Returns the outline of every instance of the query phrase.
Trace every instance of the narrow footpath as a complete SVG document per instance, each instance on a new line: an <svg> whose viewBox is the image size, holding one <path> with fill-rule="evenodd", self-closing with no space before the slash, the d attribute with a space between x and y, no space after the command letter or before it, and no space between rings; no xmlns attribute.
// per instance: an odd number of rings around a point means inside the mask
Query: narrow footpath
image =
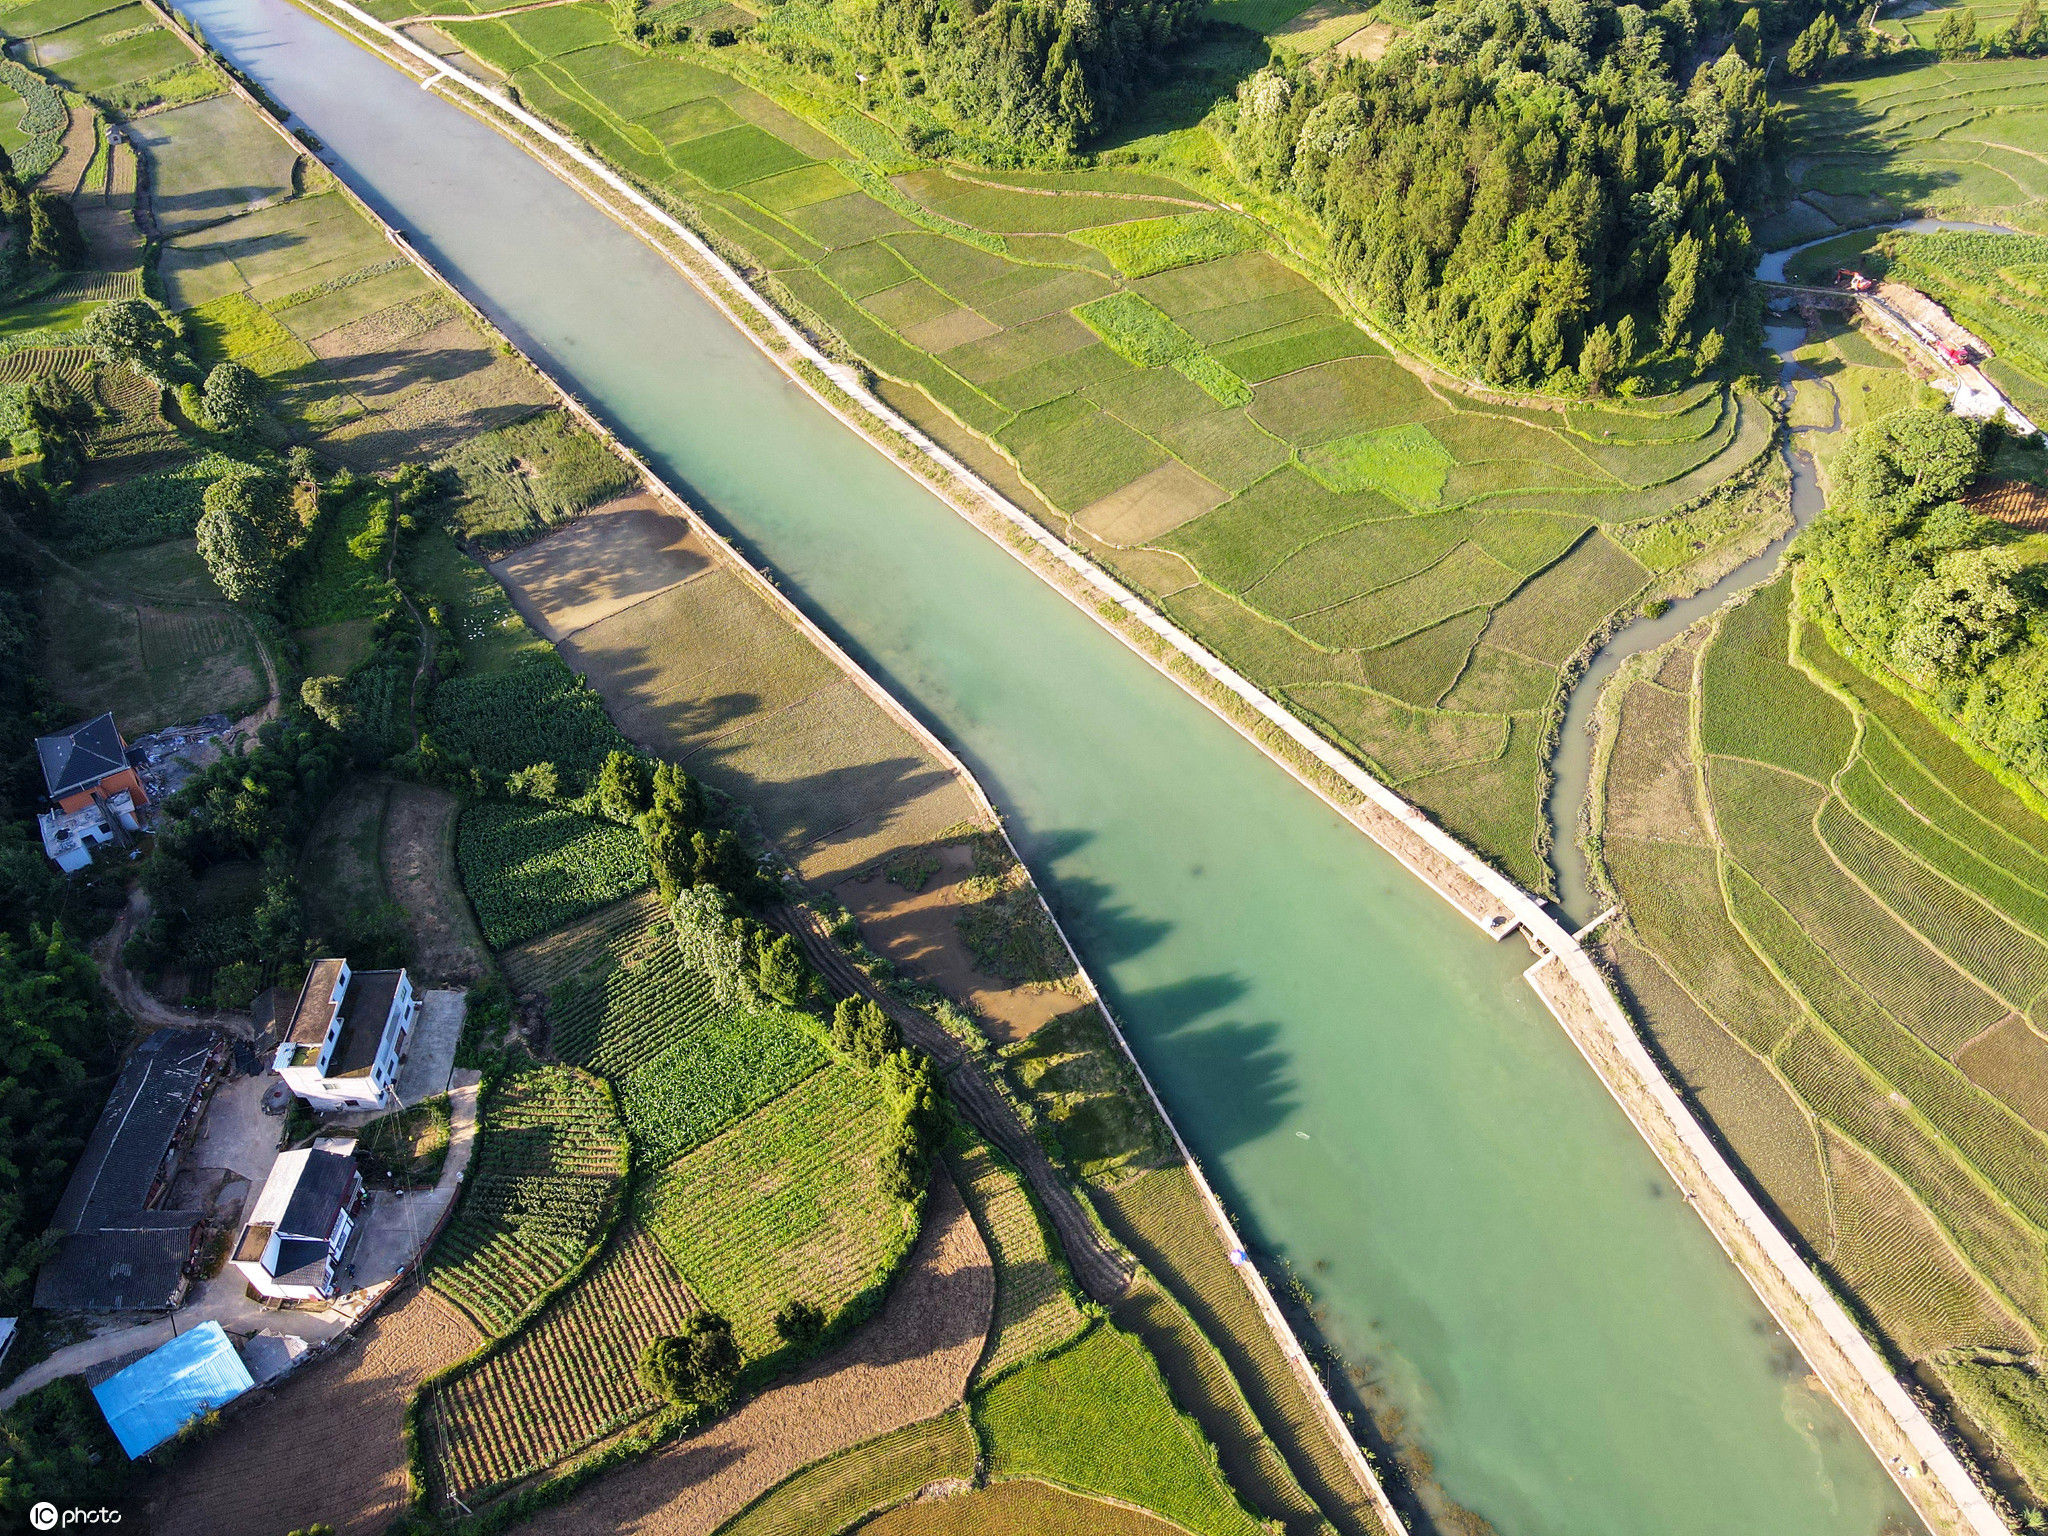
<svg viewBox="0 0 2048 1536"><path fill-rule="evenodd" d="M906 1039L939 1063L951 1096L965 1118L1020 1169L1053 1224L1076 1277L1092 1299L1105 1306L1123 1297L1133 1274L1122 1255L1111 1246L1081 1206L1080 1200L1010 1105L958 1041L927 1017L883 990L854 968L813 911L788 905L770 914L772 924L796 937L836 995L874 1000L896 1023Z"/></svg>

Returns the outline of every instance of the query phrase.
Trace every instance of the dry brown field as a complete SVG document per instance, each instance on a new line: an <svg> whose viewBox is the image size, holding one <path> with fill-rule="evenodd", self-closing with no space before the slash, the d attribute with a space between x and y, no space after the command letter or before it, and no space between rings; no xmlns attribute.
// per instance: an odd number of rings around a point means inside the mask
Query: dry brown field
<svg viewBox="0 0 2048 1536"><path fill-rule="evenodd" d="M944 1498L914 1501L858 1526L861 1536L1019 1536L1028 1532L1032 1536L1176 1536L1183 1528L1128 1507L1074 1493L1032 1480L1015 1480Z"/></svg>
<svg viewBox="0 0 2048 1536"><path fill-rule="evenodd" d="M609 1473L520 1528L531 1536L586 1536L595 1530L634 1536L705 1536L802 1467L900 1427L936 1416L961 1400L989 1326L994 1294L993 1268L986 1248L951 1178L941 1174L934 1182L919 1243L883 1307L842 1346L705 1429L647 1458Z"/></svg>
<svg viewBox="0 0 2048 1536"><path fill-rule="evenodd" d="M489 972L487 951L461 887L454 860L454 831L460 802L448 791L410 783L393 783L385 815L382 850L385 881L392 898L405 910L412 932L415 971L431 985L459 985L477 982Z"/></svg>
<svg viewBox="0 0 2048 1536"><path fill-rule="evenodd" d="M471 1326L430 1291L408 1286L329 1359L302 1369L266 1400L236 1413L229 1429L195 1448L146 1488L148 1528L158 1536L219 1536L223 1533L281 1532L326 1522L341 1536L376 1536L407 1507L407 1485L403 1426L406 1403L422 1378L466 1356L483 1341Z"/></svg>

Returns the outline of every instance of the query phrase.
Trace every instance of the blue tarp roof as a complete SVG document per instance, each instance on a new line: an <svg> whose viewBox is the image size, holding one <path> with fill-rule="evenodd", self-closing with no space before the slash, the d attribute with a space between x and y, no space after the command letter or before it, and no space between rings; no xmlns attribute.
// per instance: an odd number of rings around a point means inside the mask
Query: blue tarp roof
<svg viewBox="0 0 2048 1536"><path fill-rule="evenodd" d="M219 1323L209 1321L185 1332L92 1389L118 1441L130 1457L141 1457L177 1433L189 1420L226 1404L253 1386L252 1378Z"/></svg>

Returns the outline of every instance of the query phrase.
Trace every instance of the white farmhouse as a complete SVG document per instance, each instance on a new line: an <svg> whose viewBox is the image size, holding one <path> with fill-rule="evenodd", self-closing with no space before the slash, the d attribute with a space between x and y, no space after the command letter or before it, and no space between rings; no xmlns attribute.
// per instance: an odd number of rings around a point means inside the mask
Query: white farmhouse
<svg viewBox="0 0 2048 1536"><path fill-rule="evenodd" d="M394 1084L421 1008L405 969L353 972L345 959L329 958L313 962L273 1062L288 1088L319 1113L395 1108Z"/></svg>
<svg viewBox="0 0 2048 1536"><path fill-rule="evenodd" d="M326 1299L333 1294L335 1273L367 1198L354 1158L355 1140L322 1138L309 1149L280 1153L233 1251L232 1262L259 1294L283 1301Z"/></svg>

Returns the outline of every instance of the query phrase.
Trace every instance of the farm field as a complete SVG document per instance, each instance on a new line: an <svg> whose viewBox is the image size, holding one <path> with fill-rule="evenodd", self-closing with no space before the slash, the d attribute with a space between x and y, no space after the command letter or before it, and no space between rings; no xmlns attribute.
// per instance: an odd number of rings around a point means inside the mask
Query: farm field
<svg viewBox="0 0 2048 1536"><path fill-rule="evenodd" d="M956 1407L943 1414L893 1432L817 1463L781 1484L720 1529L720 1536L804 1536L817 1530L843 1531L872 1511L902 1502L935 1482L972 1480L979 1451L964 1407Z"/></svg>
<svg viewBox="0 0 2048 1536"><path fill-rule="evenodd" d="M2036 1031L2048 962L2048 825L1941 734L1909 703L1841 657L1796 606L1784 576L1675 649L1627 668L1602 701L1599 864L1626 909L1628 934L1609 945L1626 994L1652 1042L1785 1225L1921 1376L1963 1407L2020 1477L2048 1480L2048 1445L2025 1415L1995 1413L1985 1385L2040 1351L2048 1317L2048 1119L2037 1087L2048 1068L2048 1044Z"/></svg>
<svg viewBox="0 0 2048 1536"><path fill-rule="evenodd" d="M1036 1480L998 1482L982 1489L936 1501L921 1501L896 1509L861 1527L866 1536L995 1536L999 1533L1029 1530L1036 1536L1167 1536L1180 1528L1126 1507L1091 1499Z"/></svg>
<svg viewBox="0 0 2048 1536"><path fill-rule="evenodd" d="M172 606L125 600L104 589L90 590L59 576L45 584L43 673L58 698L83 716L114 708L131 737L218 711L236 718L262 705L269 687L249 621L217 600L205 606Z"/></svg>
<svg viewBox="0 0 2048 1536"><path fill-rule="evenodd" d="M644 844L633 830L557 807L525 802L479 801L464 808L457 836L457 857L463 883L487 941L496 949L516 944L621 898L644 886L649 878Z"/></svg>
<svg viewBox="0 0 2048 1536"><path fill-rule="evenodd" d="M217 1436L196 1447L149 1488L150 1529L172 1536L213 1536L224 1530L262 1529L281 1519L290 1527L329 1522L349 1536L373 1536L403 1513L407 1500L404 1424L407 1403L417 1382L471 1353L482 1340L464 1316L430 1288L415 1286L380 1309L341 1358L324 1368L302 1372L286 1382L267 1411L244 1418L233 1435ZM266 1463L295 1464L296 1474L274 1486L245 1475L251 1455ZM314 1457L304 1455L308 1437L346 1439L351 1454Z"/></svg>
<svg viewBox="0 0 2048 1536"><path fill-rule="evenodd" d="M1158 1512L1184 1528L1208 1536L1259 1532L1263 1528L1239 1503L1214 1466L1212 1452L1196 1425L1177 1411L1154 1362L1138 1343L1108 1325L1098 1324L1073 1345L976 1391L972 1407L986 1447L990 1476L998 1478L1037 1477Z"/></svg>
<svg viewBox="0 0 2048 1536"><path fill-rule="evenodd" d="M776 277L808 323L834 334L885 378L892 401L973 463L1001 455L996 479L1019 486L1035 512L1528 885L1548 887L1536 849L1541 746L1564 664L1617 611L1683 578L1638 562L1623 546L1628 527L1654 523L1760 457L1773 429L1760 401L1706 390L1674 401L1555 411L1483 404L1412 374L1269 248L1267 235L1182 183L1124 171L964 176L918 163L850 113L806 124L726 71L777 70L743 48L643 55L620 48L601 8L590 4L441 27L471 54L507 75L526 104L581 137L628 174L684 199L711 233ZM572 644L596 676L648 661L653 626L683 626L683 598L667 593L579 634ZM1337 47L1366 20L1332 5L1300 17L1303 48ZM647 699L629 734L690 730L684 702ZM1284 32L1306 7L1254 7L1257 30Z"/></svg>
<svg viewBox="0 0 2048 1536"><path fill-rule="evenodd" d="M750 1535L821 1528L805 1522L814 1509L864 1511L863 1491L874 1485L883 1499L917 1468L937 1464L939 1477L973 1453L959 1420L931 1422L957 1411L988 1328L993 1289L988 1253L955 1188L943 1177L934 1182L920 1239L878 1313L842 1344L718 1421L642 1460L608 1472L522 1527L538 1536L577 1536L634 1522L651 1536L709 1536L752 1505L742 1529ZM875 1443L910 1426L928 1426L931 1431ZM841 1452L851 1452L838 1467L845 1480L827 1475ZM788 1525L771 1518L776 1508L792 1511Z"/></svg>
<svg viewBox="0 0 2048 1536"><path fill-rule="evenodd" d="M426 1272L431 1288L461 1309L487 1337L508 1333L530 1309L576 1269L602 1235L626 1169L626 1141L607 1086L569 1067L538 1066L508 1077L495 1086L480 1108L478 1143L460 1205L429 1256Z"/></svg>
<svg viewBox="0 0 2048 1536"><path fill-rule="evenodd" d="M1990 346L1995 355L1986 370L2037 421L2048 411L2048 312L2035 271L2043 261L2048 233L2048 93L2036 61L2023 58L1939 60L1932 49L1936 31L1963 7L1947 2L1883 21L1880 28L1922 50L1872 74L1788 91L1792 201L1757 227L1760 250L1837 235L1795 259L1787 274L1796 281L1823 280L1844 264L1864 267L1926 291ZM2022 233L1884 233L1871 227L1920 213L2010 227ZM2001 0L1972 8L1980 41L2010 25L2019 5Z"/></svg>

